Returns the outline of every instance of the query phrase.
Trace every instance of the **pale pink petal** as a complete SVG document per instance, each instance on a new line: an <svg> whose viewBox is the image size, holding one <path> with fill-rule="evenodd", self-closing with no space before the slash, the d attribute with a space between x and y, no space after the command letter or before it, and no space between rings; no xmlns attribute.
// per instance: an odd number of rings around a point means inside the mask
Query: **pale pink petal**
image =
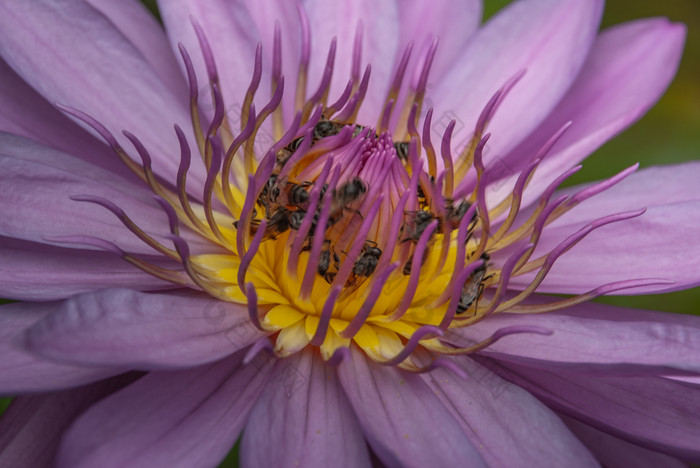
<svg viewBox="0 0 700 468"><path fill-rule="evenodd" d="M151 255L158 253L125 228L116 215L101 206L71 199L76 196L89 196L105 199L122 209L141 229L170 248L171 242L165 237L170 234L167 216L153 198L153 194L145 184L139 185L79 159L29 140L8 134L0 134L0 205L7 207L0 221L0 235L41 243L64 244L59 238L66 236L91 236L106 240L129 252ZM198 251L209 243L183 229L183 234Z"/></svg>
<svg viewBox="0 0 700 468"><path fill-rule="evenodd" d="M132 148L127 139L120 134L123 129L129 130L143 141L152 156L154 171L170 180L175 180L180 152L172 124L177 123L186 131L190 144L194 143L187 104L187 96L177 96L170 92L141 53L113 23L99 11L81 0L58 2L42 0L30 2L1 2L0 7L0 54L19 75L49 101L78 109L92 116L106 126L126 148ZM200 192L204 179L203 164L193 164L188 179L193 193Z"/></svg>
<svg viewBox="0 0 700 468"><path fill-rule="evenodd" d="M261 85L262 96L266 98L271 94L270 73L272 69L274 45L274 33L276 25L279 24L281 41L281 72L285 79L285 85L282 105L286 123L291 122L294 115L293 110L300 55L301 30L297 8L298 1L272 0L242 0L241 8L246 7L253 23L246 25L247 30L253 26L258 40L262 43L263 51L263 68L265 75ZM316 80L320 80L320 74L313 78L309 87L309 93L313 92L313 87L317 85ZM325 53L311 59L321 63L325 63ZM245 86L240 88L242 92L246 89L250 80L250 73L243 76L246 81ZM253 44L247 44L248 52L254 52Z"/></svg>
<svg viewBox="0 0 700 468"><path fill-rule="evenodd" d="M548 114L565 93L577 75L595 38L602 11L602 0L576 0L565 2L553 0L521 0L506 7L486 24L475 36L467 48L456 61L460 65L436 82L437 88L431 94L437 113L433 120L433 130L439 135L450 120L456 117L457 123L453 136L453 148L461 149L471 137L479 114L496 91L521 72L526 72L504 100L487 128L492 134L485 157L487 163L503 156L532 131Z"/></svg>
<svg viewBox="0 0 700 468"><path fill-rule="evenodd" d="M252 18L244 5L240 2L216 0L206 2L183 0L160 0L158 5L173 53L179 57L178 43L184 45L193 63L197 78L200 98L202 107L212 111L209 82L203 54L194 29L193 20L199 25L205 33L214 58L221 85L221 91L226 107L226 113L235 131L240 131L240 108L253 73L255 48L259 35ZM269 96L269 79L261 85L261 92L265 97ZM181 75L185 73L184 64L180 59Z"/></svg>
<svg viewBox="0 0 700 468"><path fill-rule="evenodd" d="M448 0L437 2L427 2L419 0L400 1L399 15L400 27L399 54L401 54L408 43L414 40L414 55L424 45L434 37L439 37L439 46L431 68L431 82L439 82L446 73L459 64L459 57L463 52L469 41L476 33L481 20L482 8L482 0ZM456 24L460 27L446 27L447 24Z"/></svg>
<svg viewBox="0 0 700 468"><path fill-rule="evenodd" d="M609 214L647 208L646 212L639 217L608 225L594 231L558 259L538 290L542 292L573 294L583 293L608 283L632 279L657 278L673 281L674 283L620 290L617 294L637 294L685 289L700 283L700 248L695 227L700 225L700 193L697 189L697 182L700 175L700 163L692 162L675 166L653 167L639 171L608 190L585 201L545 228L533 258L548 252L561 241L590 222ZM531 275L512 277L510 286L518 290L529 284ZM576 187L565 191L569 194L582 188Z"/></svg>
<svg viewBox="0 0 700 468"><path fill-rule="evenodd" d="M246 307L217 300L203 294L192 292L161 294L146 294L124 289L116 289L74 297L61 303L51 314L31 328L26 335L26 346L35 353L58 361L97 366L105 365L144 369L188 367L220 359L251 344L263 335L250 323Z"/></svg>
<svg viewBox="0 0 700 468"><path fill-rule="evenodd" d="M0 466L19 468L31 468L52 466L62 435L79 414L104 397L132 382L139 375L135 374L128 374L82 387L40 395L17 396L0 418Z"/></svg>
<svg viewBox="0 0 700 468"><path fill-rule="evenodd" d="M124 287L139 290L156 290L173 288L173 284L161 280L138 269L112 253L64 248L0 237L0 297L18 300L45 301L60 299L86 292L115 287ZM161 264L172 269L173 265Z"/></svg>
<svg viewBox="0 0 700 468"><path fill-rule="evenodd" d="M449 341L461 346L467 346L486 339L500 329L511 327L520 327L547 330L552 334L522 333L503 338L484 349L480 354L502 360L546 369L552 371L559 369L604 372L619 374L646 374L700 372L700 317L635 309L628 309L593 303L588 303L545 314L499 313L466 328L451 330ZM546 303L560 299L556 297L537 296L529 303Z"/></svg>
<svg viewBox="0 0 700 468"><path fill-rule="evenodd" d="M121 0L117 2L110 0L84 0L104 15L138 50L144 58L154 70L164 85L176 96L184 96L187 92L187 88L182 76L178 74L179 66L175 56L170 52L168 40L161 26L151 12L147 10L143 3L137 0Z"/></svg>
<svg viewBox="0 0 700 468"><path fill-rule="evenodd" d="M54 303L13 303L0 306L0 375L0 395L14 395L22 393L49 391L79 386L119 374L127 370L123 368L85 367L62 364L42 358L24 349L23 340L23 332L42 318L58 309L60 304Z"/></svg>
<svg viewBox="0 0 700 468"><path fill-rule="evenodd" d="M522 143L498 162L496 167L502 173L497 175L510 177L494 184L489 195L495 203L511 191L517 177L513 173L522 169L530 157L534 156L540 147L567 122L572 121L572 125L552 149L536 171L524 195L524 206L536 199L549 183L566 170L580 162L606 141L635 122L659 99L676 73L682 52L685 35L685 27L661 18L641 20L613 27L602 32L596 41L580 74L564 98L540 127Z"/></svg>
<svg viewBox="0 0 700 468"><path fill-rule="evenodd" d="M566 428L555 414L526 391L504 380L466 356L460 356L451 360L469 376L465 381L446 369L438 369L421 376L447 408L451 409L462 429L489 466L541 466L545 460L553 466L582 467L596 465L587 449Z"/></svg>
<svg viewBox="0 0 700 468"><path fill-rule="evenodd" d="M0 131L10 133L32 139L86 160L93 164L133 180L135 176L114 154L109 147L78 126L56 109L32 88L20 77L0 58L0 115Z"/></svg>
<svg viewBox="0 0 700 468"><path fill-rule="evenodd" d="M683 382L690 385L700 387L700 376L677 376L673 375L675 376L663 376L666 378L680 382Z"/></svg>
<svg viewBox="0 0 700 468"><path fill-rule="evenodd" d="M412 43L412 52L406 68L403 85L394 103L394 109L390 127L395 128L407 103L411 105L413 97L411 93L418 87L427 54L433 41L437 39L437 48L430 69L426 86L428 93L422 104L422 113L436 105L430 91L435 89L446 74L461 63L462 55L470 42L476 34L481 20L482 8L482 0L446 0L438 2L428 2L419 0L399 1L399 26L400 36L391 76L393 80L407 47ZM459 27L445 27L446 24L459 24ZM382 111L381 107L374 112ZM383 100L377 104L384 104Z"/></svg>
<svg viewBox="0 0 700 468"><path fill-rule="evenodd" d="M697 417L700 407L700 391L679 383L660 377L604 376L597 374L567 372L559 369L554 373L530 367L502 362L483 362L490 368L506 379L526 389L550 407L605 432L638 445L694 463L700 462L700 447L697 442L700 431L700 421Z"/></svg>
<svg viewBox="0 0 700 468"><path fill-rule="evenodd" d="M200 105L205 111L213 110L210 94L209 80L201 46L194 29L193 20L201 26L211 50L218 74L228 120L234 132L240 131L240 114L242 104L253 75L255 51L258 42L262 43L262 78L254 101L258 111L264 107L271 96L271 73L273 58L275 25L279 22L281 42L281 72L285 79L284 92L281 107L285 123L289 123L293 117L294 96L299 65L301 31L296 2L271 0L244 0L232 2L218 0L205 2L175 0L171 1L160 1L159 5L174 52L179 55L178 44L182 42L192 59L198 82ZM275 141L268 121L261 128L256 138L260 151L265 151ZM312 86L316 86L320 75L312 79ZM325 63L325 55L313 59Z"/></svg>
<svg viewBox="0 0 700 468"><path fill-rule="evenodd" d="M370 361L359 351L353 349L350 357L338 367L338 373L345 392L356 414L366 438L373 451L384 464L390 466L420 467L431 466L463 466L478 467L487 465L449 410L437 397L431 388L417 375L403 372L393 367L379 365Z"/></svg>
<svg viewBox="0 0 700 468"><path fill-rule="evenodd" d="M570 417L561 414L559 415L566 424L587 447L593 452L600 463L607 468L624 468L633 466L637 468L686 468L687 464L677 459L668 456L628 442L596 429Z"/></svg>
<svg viewBox="0 0 700 468"><path fill-rule="evenodd" d="M361 74L367 64L371 65L371 75L368 91L358 117L358 122L367 125L374 125L379 117L389 87L392 69L397 55L404 52L398 50L400 33L399 6L393 1L380 1L364 0L349 2L330 2L322 0L305 0L303 4L308 16L311 27L311 60L310 73L312 90L322 74L325 64L325 58L332 38L337 37L337 51L329 99L331 103L339 96L350 78L353 58L353 50L357 27L361 22L363 41L362 49Z"/></svg>
<svg viewBox="0 0 700 468"><path fill-rule="evenodd" d="M94 405L73 424L61 443L56 464L58 468L109 467L210 467L217 466L233 446L246 421L248 414L268 378L270 367L269 360L256 361L242 366L242 354L239 355L208 365L184 371L150 373L131 385Z"/></svg>
<svg viewBox="0 0 700 468"><path fill-rule="evenodd" d="M286 359L277 361L269 381L252 411L241 442L241 465L249 466L356 467L370 466L369 454L358 422L338 380L336 371L308 349Z"/></svg>

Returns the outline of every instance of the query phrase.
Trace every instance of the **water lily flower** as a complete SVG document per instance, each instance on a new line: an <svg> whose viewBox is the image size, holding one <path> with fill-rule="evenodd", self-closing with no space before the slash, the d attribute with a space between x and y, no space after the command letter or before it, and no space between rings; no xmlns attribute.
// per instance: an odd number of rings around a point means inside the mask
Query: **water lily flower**
<svg viewBox="0 0 700 468"><path fill-rule="evenodd" d="M684 289L700 283L700 245L693 229L700 222L699 163L626 170L598 183L563 189L559 186L593 150L637 120L659 98L676 72L686 29L665 19L640 20L599 32L602 0L519 0L480 27L480 1L406 2L161 1L164 30L136 0L7 1L0 2L0 237L0 296L21 301L0 307L0 394L17 395L0 421L0 466L217 466L240 438L241 466L676 466L700 461L700 318L648 311L623 309L588 302L603 293L638 294Z"/></svg>

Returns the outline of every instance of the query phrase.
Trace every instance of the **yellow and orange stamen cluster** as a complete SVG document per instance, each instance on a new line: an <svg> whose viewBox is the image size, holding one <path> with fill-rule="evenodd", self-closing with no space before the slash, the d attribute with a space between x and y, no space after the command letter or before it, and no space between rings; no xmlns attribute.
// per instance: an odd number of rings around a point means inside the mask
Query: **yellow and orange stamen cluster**
<svg viewBox="0 0 700 468"><path fill-rule="evenodd" d="M274 353L285 357L310 345L318 348L325 360L332 360L354 344L375 362L423 371L441 362L438 356L476 352L512 332L548 333L538 328L510 327L473 346L458 349L443 338L454 327L467 327L497 312L540 313L579 303L611 291L648 284L652 279L607 284L589 293L544 304L526 304L526 300L539 285L556 259L595 228L642 214L638 211L601 218L575 233L546 255L531 258L544 227L576 205L627 176L634 168L576 194L550 200L558 185L578 168L564 173L546 189L528 218L515 227L523 192L539 163L568 126L552 137L520 174L511 194L495 207L487 206L485 193L489 174L482 158L488 123L519 76L506 83L491 99L480 116L470 143L457 154L452 154L453 121L443 134L439 155L431 140L432 108L419 123L430 66L438 45L436 39L421 55L418 84L409 87L397 118L391 120L413 48L409 45L398 66L375 129L355 123L369 83L370 68L360 77L361 34L355 44L352 76L342 94L330 103L329 90L336 50L333 40L319 87L310 97L305 96L311 36L302 11L302 51L294 103L296 115L285 129L281 103L285 81L281 73L281 41L278 27L275 32L270 101L257 113L253 101L262 77L261 45L256 50L254 75L240 110L241 124L237 131L229 126L212 53L202 30L195 26L206 65L214 108L212 117L201 113L196 76L187 50L180 48L189 78L192 125L207 176L201 198L187 194L186 181L191 159L189 143L180 127L174 128L181 147L180 168L172 189L153 174L148 151L135 136L125 131L142 162L137 165L104 126L82 112L64 106L63 110L88 124L105 138L120 158L151 188L169 218L172 249L145 233L117 205L92 195L76 196L76 200L97 203L114 212L131 231L159 253L182 264L182 269L168 270L124 252L105 240L82 237L63 240L91 244L113 251L144 271L170 282L201 290L220 300L248 306L251 322L266 333ZM180 230L191 230L212 243L212 253L192 254ZM510 277L536 271L531 285L519 293L506 295ZM256 154L256 137L262 128L270 128L277 140L264 155ZM511 252L499 266L489 259L498 252Z"/></svg>

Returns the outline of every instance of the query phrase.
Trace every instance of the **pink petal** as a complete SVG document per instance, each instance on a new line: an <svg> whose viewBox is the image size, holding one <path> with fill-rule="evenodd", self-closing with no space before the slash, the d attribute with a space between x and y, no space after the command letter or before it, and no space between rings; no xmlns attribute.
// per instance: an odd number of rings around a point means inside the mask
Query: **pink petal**
<svg viewBox="0 0 700 468"><path fill-rule="evenodd" d="M442 76L453 68L470 40L476 33L481 20L482 6L481 0L448 0L437 2L428 2L417 0L401 2L399 10L400 30L399 48L398 52L402 53L408 42L414 41L414 57L422 46L436 36L439 36L439 46L431 68L431 75L434 81L438 81ZM456 24L460 27L445 27L451 24Z"/></svg>
<svg viewBox="0 0 700 468"><path fill-rule="evenodd" d="M192 60L198 80L199 94L203 106L208 106L212 110L210 103L210 91L205 63L192 21L196 21L204 31L212 51L220 79L222 95L227 106L227 115L236 131L240 131L240 108L252 76L254 61L255 46L259 34L248 11L242 4L221 0L215 0L206 2L185 0L159 1L159 10L163 19L173 53L179 57L178 42L183 44ZM268 81L261 87L264 95L268 96ZM184 64L179 60L181 68L184 74Z"/></svg>
<svg viewBox="0 0 700 468"><path fill-rule="evenodd" d="M587 445L596 456L601 465L612 468L617 467L654 468L662 467L669 468L686 468L688 465L679 460L625 441L564 415L559 415L566 424L576 435L582 441Z"/></svg>
<svg viewBox="0 0 700 468"><path fill-rule="evenodd" d="M420 376L400 371L393 367L385 367L371 362L360 352L353 349L351 356L339 366L338 373L342 385L373 451L384 464L391 466L486 466L483 459L462 430L454 417Z"/></svg>
<svg viewBox="0 0 700 468"><path fill-rule="evenodd" d="M524 205L528 204L538 196L550 182L566 170L580 162L606 141L637 121L661 96L676 73L682 52L685 35L685 26L661 18L635 21L610 28L602 32L595 43L581 73L564 98L534 133L499 162L510 171L519 171L546 141L568 121L574 122L539 166L524 195ZM500 200L513 188L517 174L503 181L494 183L492 197L494 201Z"/></svg>
<svg viewBox="0 0 700 468"><path fill-rule="evenodd" d="M87 113L105 125L126 148L132 148L127 139L120 134L123 129L128 129L141 139L153 157L155 171L169 180L175 180L178 164L179 149L172 127L177 121L187 132L190 143L194 142L185 96L172 94L140 52L114 24L98 10L81 0L71 0L64 2L4 2L0 8L0 54L19 75L50 102L67 105ZM193 165L189 179L191 189L203 187L204 165Z"/></svg>
<svg viewBox="0 0 700 468"><path fill-rule="evenodd" d="M664 453L683 460L697 463L700 459L700 448L697 443L700 425L697 415L700 411L700 392L685 385L661 377L605 376L559 371L554 373L515 364L490 362L486 364L501 376L526 389L550 407L614 436L655 451Z"/></svg>
<svg viewBox="0 0 700 468"><path fill-rule="evenodd" d="M0 354L2 358L0 362L0 395L14 395L19 393L49 391L77 386L93 382L122 373L126 369L120 369L100 367L84 367L60 364L44 359L24 350L22 336L23 332L45 316L57 310L59 305L55 303L14 303L0 306Z"/></svg>
<svg viewBox="0 0 700 468"><path fill-rule="evenodd" d="M238 355L209 365L184 371L152 372L128 387L94 405L75 422L65 436L60 447L56 464L57 468L104 467L144 467L165 466L172 467L215 466L226 456L243 428L249 412L263 387L271 367L268 361L241 365L242 355Z"/></svg>
<svg viewBox="0 0 700 468"><path fill-rule="evenodd" d="M700 317L634 309L628 309L593 303L588 303L545 314L526 314L504 313L497 314L466 328L455 330L449 340L461 346L486 339L499 329L512 326L537 328L550 330L552 335L521 333L506 337L492 344L479 353L497 359L553 371L560 369L570 369L578 372L591 371L621 374L646 374L700 372ZM546 303L561 298L540 296L533 302Z"/></svg>
<svg viewBox="0 0 700 468"><path fill-rule="evenodd" d="M122 287L140 290L154 290L172 288L173 285L148 274L138 269L112 253L63 248L6 238L0 238L0 297L18 300L44 301L62 299L78 294L107 288Z"/></svg>
<svg viewBox="0 0 700 468"><path fill-rule="evenodd" d="M400 118L402 110L406 104L406 98L412 97L410 93L416 89L419 84L426 56L433 40L438 39L438 45L429 72L427 86L428 92L451 70L460 62L462 54L477 32L481 20L482 6L481 0L446 0L438 2L429 2L417 0L400 2L399 15L399 40L391 76L393 81L407 46L412 42L412 52L406 68L403 84L394 103L394 109L389 128L395 128ZM435 104L429 93L422 103L422 114L435 105ZM375 113L382 111L384 96L377 103ZM459 27L445 27L456 23Z"/></svg>
<svg viewBox="0 0 700 468"><path fill-rule="evenodd" d="M465 381L443 368L422 375L425 381L447 408L451 408L464 432L489 466L541 466L544 460L552 466L593 466L595 462L588 451L566 428L554 413L524 390L504 380L466 356L459 356L451 361L470 376Z"/></svg>
<svg viewBox="0 0 700 468"><path fill-rule="evenodd" d="M459 65L437 82L437 87L433 95L437 116L434 120L433 130L440 134L451 119L456 118L457 122L453 136L453 147L461 150L471 137L478 117L488 100L510 79L525 70L525 74L506 97L488 126L488 131L493 134L484 158L487 163L503 156L534 129L545 118L567 90L577 75L595 38L602 11L602 0L577 0L566 2L546 0L523 0L511 4L492 19L477 33L467 48L456 61Z"/></svg>
<svg viewBox="0 0 700 468"><path fill-rule="evenodd" d="M129 290L116 289L78 296L65 301L50 315L28 330L26 337L27 346L34 352L55 360L88 365L106 365L144 369L187 367L217 360L253 343L262 334L250 323L246 307L219 301L199 293L144 294Z"/></svg>
<svg viewBox="0 0 700 468"><path fill-rule="evenodd" d="M176 96L184 96L187 92L187 88L182 76L178 74L179 66L177 60L170 50L168 41L162 27L155 18L139 0L123 0L116 2L109 0L84 0L105 16L125 37L140 53L152 68L166 87Z"/></svg>
<svg viewBox="0 0 700 468"><path fill-rule="evenodd" d="M354 40L357 26L361 21L363 36L362 59L361 68L370 63L372 68L369 87L358 117L359 122L366 125L374 125L379 117L390 84L392 69L397 55L404 52L398 50L400 31L400 8L392 1L382 1L362 0L350 2L330 2L322 0L305 0L303 4L311 26L311 53L310 80L312 89L320 78L325 64L324 60L332 38L337 37L338 45L329 98L330 103L341 94L351 76Z"/></svg>
<svg viewBox="0 0 700 468"><path fill-rule="evenodd" d="M0 221L0 235L41 243L60 244L59 237L78 235L91 236L110 241L126 251L153 255L158 253L127 230L115 215L103 207L85 202L74 201L70 197L87 195L107 199L120 208L143 230L170 247L171 243L166 237L170 232L166 215L153 199L153 194L144 184L140 186L82 160L22 138L0 133L0 205L8 207ZM197 236L185 234L195 249L212 248L210 244Z"/></svg>
<svg viewBox="0 0 700 468"><path fill-rule="evenodd" d="M135 177L106 145L95 138L77 125L56 109L21 78L0 58L0 100L3 104L0 108L0 131L10 133L29 138L88 161L94 164L133 180Z"/></svg>
<svg viewBox="0 0 700 468"><path fill-rule="evenodd" d="M663 376L666 378L677 381L686 383L692 385L696 386L700 386L700 376Z"/></svg>
<svg viewBox="0 0 700 468"><path fill-rule="evenodd" d="M134 380L134 374L117 377L74 389L34 396L20 396L15 398L0 420L0 465L16 468L28 468L52 466L62 435L79 414L104 397L118 390Z"/></svg>
<svg viewBox="0 0 700 468"><path fill-rule="evenodd" d="M311 351L298 353L289 358L277 361L268 383L251 413L241 443L241 465L246 466L361 467L369 466L370 462L367 447L355 415L339 383L336 372Z"/></svg>
<svg viewBox="0 0 700 468"><path fill-rule="evenodd" d="M256 109L261 110L271 95L270 81L273 56L274 32L276 22L280 24L281 42L282 74L285 78L285 90L281 106L285 122L291 122L299 63L301 32L295 2L281 2L274 0L247 0L235 3L218 0L207 2L174 0L158 2L173 49L179 56L178 43L183 43L192 59L199 84L199 95L203 109L212 110L207 71L201 48L193 27L192 20L196 21L202 28L210 45L220 80L227 116L234 132L240 131L240 109L253 74L255 50L258 42L262 43L263 78L256 94ZM260 144L263 152L274 140L266 121L256 139ZM309 87L309 94L321 76L319 71L318 76L312 76ZM325 63L325 50L322 55L313 58L320 63Z"/></svg>
<svg viewBox="0 0 700 468"><path fill-rule="evenodd" d="M276 24L279 23L281 36L281 72L285 79L285 89L282 104L286 123L291 122L294 116L293 110L297 76L299 68L301 30L299 24L299 15L296 7L298 2L271 0L243 0L243 4L248 11L257 32L257 40L262 42L263 52L263 69L267 73L261 87L264 91L261 95L268 99L267 91L270 87L269 82L269 74L272 68L274 44L274 33ZM311 83L308 87L309 95L317 84L315 80L320 80L321 74L311 77ZM242 78L246 80L245 84L238 92L242 96L249 83L251 75L246 73ZM314 60L320 63L325 63L326 50L322 55L315 56ZM254 46L249 42L245 44L250 52L254 52ZM245 25L245 29L250 29L250 25Z"/></svg>
<svg viewBox="0 0 700 468"><path fill-rule="evenodd" d="M697 181L700 176L700 163L692 162L675 166L653 167L637 172L610 189L587 200L545 228L533 258L550 251L556 244L588 223L608 214L646 208L646 212L639 217L605 226L595 231L558 259L538 290L544 292L575 294L586 292L604 284L630 279L658 278L676 282L672 284L622 290L617 294L637 294L685 289L700 283L700 248L695 227L700 225L700 196L697 189ZM529 282L531 274L512 278L510 286L516 289L524 288ZM567 189L568 192L578 191L581 187Z"/></svg>

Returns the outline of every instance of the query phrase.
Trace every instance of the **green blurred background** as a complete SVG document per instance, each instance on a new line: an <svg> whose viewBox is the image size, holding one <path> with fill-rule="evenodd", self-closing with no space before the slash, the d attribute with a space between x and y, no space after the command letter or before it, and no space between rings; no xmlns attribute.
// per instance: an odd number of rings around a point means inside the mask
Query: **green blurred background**
<svg viewBox="0 0 700 468"><path fill-rule="evenodd" d="M700 0L669 0L662 2L655 0L608 0L603 20L603 27L639 18L659 16L666 16L672 20L685 23L688 28L688 37L683 59L676 79L660 102L637 124L610 142L585 161L583 169L570 180L569 185L605 178L637 162L643 167L661 164L671 164L700 158ZM667 294L647 296L615 296L600 298L595 301L627 307L634 307L700 315L700 287L689 290ZM509 0L485 0L485 17L489 17L510 2ZM221 466L237 466L237 446ZM156 14L155 0L141 0ZM9 402L9 399L0 399L0 415Z"/></svg>

